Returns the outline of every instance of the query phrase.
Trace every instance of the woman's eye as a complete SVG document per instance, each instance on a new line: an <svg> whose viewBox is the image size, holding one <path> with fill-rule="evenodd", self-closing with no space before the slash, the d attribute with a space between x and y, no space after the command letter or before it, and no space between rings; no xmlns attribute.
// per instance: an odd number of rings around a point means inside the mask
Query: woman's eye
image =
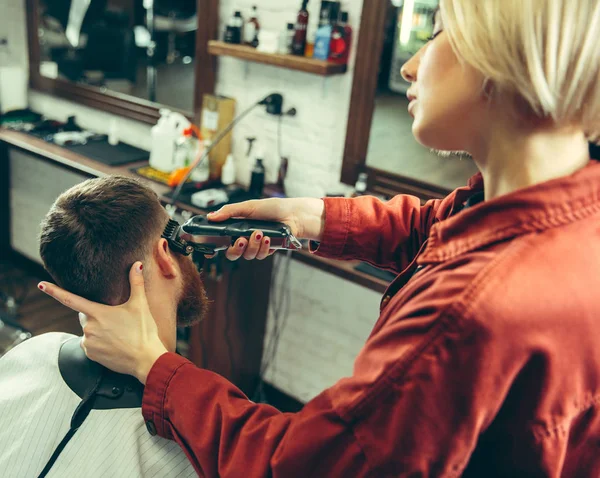
<svg viewBox="0 0 600 478"><path fill-rule="evenodd" d="M429 37L428 41L433 41L438 35L442 33L442 30L439 31L435 33L431 36Z"/></svg>

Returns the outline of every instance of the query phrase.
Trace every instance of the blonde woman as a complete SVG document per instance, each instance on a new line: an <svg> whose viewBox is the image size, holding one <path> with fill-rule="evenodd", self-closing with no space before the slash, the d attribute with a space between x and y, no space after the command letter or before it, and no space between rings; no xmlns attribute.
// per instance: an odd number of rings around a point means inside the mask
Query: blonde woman
<svg viewBox="0 0 600 478"><path fill-rule="evenodd" d="M597 139L600 132L600 3L596 0L442 0L433 39L403 67L404 77L413 83L408 94L416 139L426 146L443 151L467 151L482 172L443 200L430 201L422 207L417 198L401 195L384 204L372 198L268 200L227 207L211 217L213 221L238 216L287 222L298 236L313 240L315 253L340 259L359 259L399 272L382 302L380 318L355 363L354 373L313 399L298 414L282 414L268 406L251 403L231 383L167 352L159 342L145 300L142 274L132 269L132 298L129 304L113 309L93 304L43 282L45 291L88 316L85 345L89 357L115 369L134 374L146 385L143 413L161 435L177 440L192 456L198 472L205 476L346 477L355 476L600 477L600 165L590 161L587 138ZM229 258L264 259L269 253L269 239L258 234L248 241L241 241L228 252ZM104 351L122 350L118 357Z"/></svg>

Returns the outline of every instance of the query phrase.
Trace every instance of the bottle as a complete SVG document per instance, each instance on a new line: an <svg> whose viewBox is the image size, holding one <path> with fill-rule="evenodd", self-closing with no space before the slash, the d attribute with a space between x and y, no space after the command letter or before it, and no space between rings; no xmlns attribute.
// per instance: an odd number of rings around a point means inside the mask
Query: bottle
<svg viewBox="0 0 600 478"><path fill-rule="evenodd" d="M280 166L278 174L277 186L282 190L284 190L286 186L284 186L289 164L289 161L287 157L282 157Z"/></svg>
<svg viewBox="0 0 600 478"><path fill-rule="evenodd" d="M244 22L240 11L235 11L234 16L231 17L227 25L226 29L225 38L225 42L235 44L242 44L242 34Z"/></svg>
<svg viewBox="0 0 600 478"><path fill-rule="evenodd" d="M244 43L249 46L253 46L255 49L258 45L258 37L260 30L260 24L258 18L257 7L255 4L252 8L252 16L247 22L245 26L244 33Z"/></svg>
<svg viewBox="0 0 600 478"><path fill-rule="evenodd" d="M195 154L199 147L198 140L194 137L192 127L184 129L183 134L176 142L175 157L175 169L188 168L193 162L195 158Z"/></svg>
<svg viewBox="0 0 600 478"><path fill-rule="evenodd" d="M293 44L295 33L295 25L292 23L288 23L287 27L282 36L280 40L280 49L279 53L282 54L288 54L286 55L292 54Z"/></svg>
<svg viewBox="0 0 600 478"><path fill-rule="evenodd" d="M348 21L349 17L348 12L341 12L340 23L333 27L332 37L330 45L330 50L329 61L339 64L347 64L349 59L353 35L353 31L352 27L348 25Z"/></svg>
<svg viewBox="0 0 600 478"><path fill-rule="evenodd" d="M203 183L208 181L210 176L210 154L196 167L191 176L191 180L197 182ZM203 149L200 148L200 143L198 142L196 147L193 152L193 158L192 163L210 147L212 143L210 140L205 140L203 143Z"/></svg>
<svg viewBox="0 0 600 478"><path fill-rule="evenodd" d="M305 57L308 58L313 58L316 39L317 30L318 26L314 26L314 28L309 27L309 29L307 35L307 41L305 51Z"/></svg>
<svg viewBox="0 0 600 478"><path fill-rule="evenodd" d="M333 28L329 18L330 10L324 8L321 12L321 18L318 30L317 30L314 49L313 58L327 61L329 56L331 39Z"/></svg>
<svg viewBox="0 0 600 478"><path fill-rule="evenodd" d="M236 172L234 160L233 155L229 154L224 165L222 169L221 176L221 181L223 185L228 186L235 183L236 177Z"/></svg>
<svg viewBox="0 0 600 478"><path fill-rule="evenodd" d="M355 191L353 195L353 197L357 197L365 195L367 191L368 185L368 174L366 173L360 173L357 181L355 185Z"/></svg>
<svg viewBox="0 0 600 478"><path fill-rule="evenodd" d="M112 117L109 123L108 143L113 146L117 146L119 143L119 124L117 119Z"/></svg>
<svg viewBox="0 0 600 478"><path fill-rule="evenodd" d="M309 21L309 13L307 9L308 3L309 0L303 0L301 9L298 13L297 20L295 28L295 33L293 42L292 53L299 56L304 56L306 47L307 29Z"/></svg>
<svg viewBox="0 0 600 478"><path fill-rule="evenodd" d="M162 172L169 173L176 169L175 156L176 141L180 138L185 128L189 127L190 123L183 115L166 109L160 109L160 118L156 125L151 129L151 143L150 166L153 168Z"/></svg>
<svg viewBox="0 0 600 478"><path fill-rule="evenodd" d="M252 171L249 192L253 197L258 198L262 197L265 179L265 169L263 163L263 159L258 157L255 165Z"/></svg>

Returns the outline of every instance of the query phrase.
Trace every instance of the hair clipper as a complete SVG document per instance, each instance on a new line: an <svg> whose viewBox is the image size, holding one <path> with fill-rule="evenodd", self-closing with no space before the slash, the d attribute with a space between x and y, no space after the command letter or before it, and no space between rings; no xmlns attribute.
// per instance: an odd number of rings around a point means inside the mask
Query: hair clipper
<svg viewBox="0 0 600 478"><path fill-rule="evenodd" d="M211 222L204 216L194 216L182 225L176 221L170 220L162 236L169 242L170 248L179 253L187 255L197 252L208 255L227 249L235 243L237 239L244 237L249 238L256 231L260 231L271 240L270 249L278 249L297 250L302 249L302 244L291 232L290 228L285 224L281 223L241 219L231 219L221 222Z"/></svg>

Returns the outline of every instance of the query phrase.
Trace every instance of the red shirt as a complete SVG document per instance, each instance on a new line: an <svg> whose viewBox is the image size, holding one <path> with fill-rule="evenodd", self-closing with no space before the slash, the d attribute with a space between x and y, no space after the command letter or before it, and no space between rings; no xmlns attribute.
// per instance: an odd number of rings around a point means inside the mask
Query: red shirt
<svg viewBox="0 0 600 478"><path fill-rule="evenodd" d="M600 467L600 165L594 163L570 176L540 184L461 210L464 202L484 187L480 174L443 200L432 200L422 207L418 198L402 195L387 203L368 197L353 199L326 199L326 229L318 254L341 259L359 259L400 272L383 300L380 318L355 363L353 376L345 378L307 404L298 414L283 414L269 406L251 403L237 388L218 375L202 370L175 354L164 354L150 371L144 397L143 415L161 436L175 439L184 449L200 475L239 477L469 476L476 477L599 477ZM412 277L418 265L425 266Z"/></svg>

